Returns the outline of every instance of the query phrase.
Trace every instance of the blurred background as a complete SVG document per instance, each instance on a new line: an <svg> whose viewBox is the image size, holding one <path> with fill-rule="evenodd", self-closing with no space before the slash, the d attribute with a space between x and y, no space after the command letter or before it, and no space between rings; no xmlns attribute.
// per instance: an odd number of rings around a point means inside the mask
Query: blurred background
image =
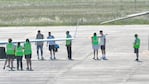
<svg viewBox="0 0 149 84"><path fill-rule="evenodd" d="M57 25L55 26L62 25L76 25L79 18L80 20L80 18L84 21L80 23L82 24L80 25L99 25L100 22L106 21L112 19L113 19L131 14L147 11L149 10L149 0L0 0L0 26L48 26ZM145 16L138 17L131 19L124 20L111 23L109 24L116 24L120 25L127 24L149 24L149 15L145 15Z"/></svg>

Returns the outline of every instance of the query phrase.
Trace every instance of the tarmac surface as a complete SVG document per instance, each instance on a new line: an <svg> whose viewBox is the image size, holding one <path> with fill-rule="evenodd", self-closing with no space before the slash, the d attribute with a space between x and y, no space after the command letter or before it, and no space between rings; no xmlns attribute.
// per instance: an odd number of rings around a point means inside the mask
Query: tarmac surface
<svg viewBox="0 0 149 84"><path fill-rule="evenodd" d="M33 54L32 57L33 71L26 71L26 62L24 58L23 64L24 70L22 71L17 71L15 68L15 71L10 71L8 67L3 71L4 60L0 60L0 84L149 84L149 58L148 43L149 29L149 25L128 25L122 26L79 26L75 40L73 40L72 48L73 54L72 56L73 60L68 60L67 55L65 44L65 41L56 41L61 46L56 54L56 60L50 60L50 55L45 41L44 46L44 56L45 60L37 60L36 49L35 43L32 43ZM40 30L44 35L46 39L49 31L57 38L65 38L65 33L68 29L73 37L75 30L76 26L53 26L51 27L0 27L0 41L7 41L8 38L12 38L14 40L24 40L27 38L31 39L35 39L38 30ZM99 30L103 30L106 35L107 33L107 43L106 47L108 60L104 61L105 60L93 60L93 53L90 36L95 32L99 34ZM140 58L140 62L135 62L135 53L134 55L133 50L134 34L137 33L141 39ZM99 49L99 55L101 58L101 52ZM0 45L2 48L6 45ZM14 64L16 68L16 60Z"/></svg>

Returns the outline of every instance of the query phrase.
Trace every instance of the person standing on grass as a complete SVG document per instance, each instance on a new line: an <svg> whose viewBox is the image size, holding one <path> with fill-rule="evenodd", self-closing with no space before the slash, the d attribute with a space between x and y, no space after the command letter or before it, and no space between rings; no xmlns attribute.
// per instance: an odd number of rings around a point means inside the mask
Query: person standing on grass
<svg viewBox="0 0 149 84"><path fill-rule="evenodd" d="M29 40L30 39L26 39L26 42L24 44L24 53L27 65L27 69L26 67L27 70L32 70L32 64L31 60L32 56L32 51L31 44Z"/></svg>
<svg viewBox="0 0 149 84"><path fill-rule="evenodd" d="M106 49L105 51L106 47L106 36L104 35L102 30L99 31L100 35L99 37L100 39L100 44L102 55L101 59L106 60L107 60L106 55Z"/></svg>
<svg viewBox="0 0 149 84"><path fill-rule="evenodd" d="M41 60L44 60L43 53L43 42L42 41L40 42L36 42L37 47L37 51L38 61L40 59L39 55L39 51L40 49L41 56ZM42 34L41 34L40 30L38 30L38 34L36 35L36 39L44 39L44 35Z"/></svg>
<svg viewBox="0 0 149 84"><path fill-rule="evenodd" d="M15 49L15 54L17 61L17 69L18 71L20 66L21 70L23 70L23 65L22 61L23 57L23 48L20 44L20 43L19 41Z"/></svg>
<svg viewBox="0 0 149 84"><path fill-rule="evenodd" d="M69 39L69 38L72 38L72 36L70 34L69 31L66 31L66 37L67 39L66 39L66 48L67 48L67 54L68 54L68 58L69 60L72 60L72 49L71 49L71 46L72 46L72 40ZM69 39L69 40L68 39Z"/></svg>
<svg viewBox="0 0 149 84"><path fill-rule="evenodd" d="M5 69L5 68L8 62L8 67L12 70L13 70L13 66L14 68L13 63L15 52L15 47L12 42L12 39L10 37L8 40L8 44L6 46L6 52L7 58L4 65L3 69Z"/></svg>
<svg viewBox="0 0 149 84"><path fill-rule="evenodd" d="M139 53L140 43L140 39L138 38L138 34L136 34L134 35L135 39L134 44L133 43L134 52L136 55L136 61L139 61Z"/></svg>
<svg viewBox="0 0 149 84"><path fill-rule="evenodd" d="M55 54L55 41L49 41L48 40L47 45L49 44L50 57L51 60L55 59L54 60L56 59ZM51 40L55 38L52 34L51 36L51 32L49 32L48 35L47 39L51 39Z"/></svg>
<svg viewBox="0 0 149 84"><path fill-rule="evenodd" d="M94 54L94 55L93 59L95 60L98 59L96 60L100 59L98 57L99 43L99 38L95 32L91 38L92 42L92 46Z"/></svg>

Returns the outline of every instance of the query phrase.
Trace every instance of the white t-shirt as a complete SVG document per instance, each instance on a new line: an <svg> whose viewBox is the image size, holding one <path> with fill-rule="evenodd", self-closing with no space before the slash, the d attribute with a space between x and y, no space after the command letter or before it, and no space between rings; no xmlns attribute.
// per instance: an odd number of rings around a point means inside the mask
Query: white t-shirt
<svg viewBox="0 0 149 84"><path fill-rule="evenodd" d="M103 35L101 36L100 37L100 45L105 45L106 43L106 37L107 36Z"/></svg>
<svg viewBox="0 0 149 84"><path fill-rule="evenodd" d="M55 41L49 41L49 43L48 41L49 45L55 45ZM54 39L54 36L52 35L50 36L48 36L47 39Z"/></svg>
<svg viewBox="0 0 149 84"><path fill-rule="evenodd" d="M39 33L36 35L36 39L44 39L44 35ZM43 45L43 42L41 41L35 43L38 45Z"/></svg>

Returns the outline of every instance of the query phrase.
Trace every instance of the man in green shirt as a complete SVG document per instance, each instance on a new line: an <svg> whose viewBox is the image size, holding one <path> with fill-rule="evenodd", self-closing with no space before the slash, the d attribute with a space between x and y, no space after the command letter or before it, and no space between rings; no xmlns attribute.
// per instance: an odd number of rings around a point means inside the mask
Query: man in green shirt
<svg viewBox="0 0 149 84"><path fill-rule="evenodd" d="M96 33L94 33L91 39L92 39L92 46L94 54L94 55L93 59L98 59L96 60L100 59L98 57L99 43L99 38ZM97 58L95 58L95 57L96 57Z"/></svg>
<svg viewBox="0 0 149 84"><path fill-rule="evenodd" d="M139 39L137 34L133 35L135 36L135 39L133 47L134 48L134 52L136 55L136 61L139 61L139 53L140 43L140 39Z"/></svg>
<svg viewBox="0 0 149 84"><path fill-rule="evenodd" d="M13 63L15 52L15 48L12 42L12 39L10 37L8 40L8 44L6 46L6 52L7 58L4 65L3 69L5 69L5 67L8 61L8 68L9 66L12 71L13 69Z"/></svg>
<svg viewBox="0 0 149 84"><path fill-rule="evenodd" d="M24 44L24 53L27 65L27 68L25 69L32 71L31 61L32 55L31 43L30 43L29 39L26 39L26 42Z"/></svg>
<svg viewBox="0 0 149 84"><path fill-rule="evenodd" d="M71 47L72 43L72 40L66 40L66 44L68 56L69 61L70 60L72 60L72 51ZM72 38L72 37L69 33L69 31L66 31L66 38Z"/></svg>
<svg viewBox="0 0 149 84"><path fill-rule="evenodd" d="M22 61L23 57L23 49L21 45L20 46L20 42L18 42L18 43L15 50L15 54L17 61L17 70L19 70L19 65L21 68L22 71L23 69L23 65Z"/></svg>

